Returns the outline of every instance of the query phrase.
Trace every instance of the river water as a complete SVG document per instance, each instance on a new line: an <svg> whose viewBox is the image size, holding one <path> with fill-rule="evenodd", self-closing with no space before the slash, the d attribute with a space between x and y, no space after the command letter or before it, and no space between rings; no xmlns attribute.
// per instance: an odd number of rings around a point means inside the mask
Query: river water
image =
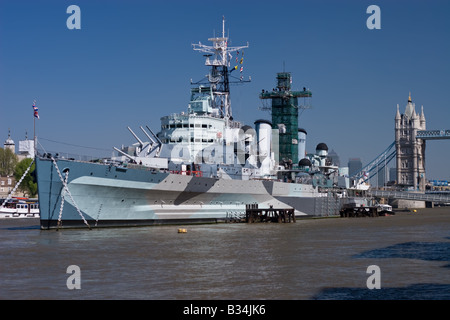
<svg viewBox="0 0 450 320"><path fill-rule="evenodd" d="M334 218L299 220L289 224L224 224L102 229L40 230L37 219L0 219L0 299L127 299L240 300L279 299L300 300L323 299L339 300L362 299L450 299L450 207L398 213L394 216L371 218ZM79 289L68 289L68 280L73 274L66 269L72 265L78 266L80 272L75 272ZM380 289L368 289L368 277L376 277L371 282L380 284ZM368 272L368 266L378 266L378 272ZM187 228L187 233L177 233L179 227Z"/></svg>

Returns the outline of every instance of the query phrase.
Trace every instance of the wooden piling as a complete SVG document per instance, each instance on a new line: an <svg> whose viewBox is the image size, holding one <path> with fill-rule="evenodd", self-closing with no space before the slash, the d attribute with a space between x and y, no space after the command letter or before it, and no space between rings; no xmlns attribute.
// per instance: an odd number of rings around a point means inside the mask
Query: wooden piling
<svg viewBox="0 0 450 320"><path fill-rule="evenodd" d="M266 222L287 223L296 222L295 217L295 210L292 208L286 208L276 209L272 207L264 209L258 208L258 204L246 204L246 223Z"/></svg>

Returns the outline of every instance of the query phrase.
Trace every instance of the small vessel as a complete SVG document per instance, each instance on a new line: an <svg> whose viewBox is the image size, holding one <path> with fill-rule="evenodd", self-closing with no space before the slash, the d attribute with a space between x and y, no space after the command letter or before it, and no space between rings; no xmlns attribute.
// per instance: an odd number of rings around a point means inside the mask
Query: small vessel
<svg viewBox="0 0 450 320"><path fill-rule="evenodd" d="M20 198L14 197L4 203L0 208L0 218L39 218L40 216L39 204L37 199Z"/></svg>
<svg viewBox="0 0 450 320"><path fill-rule="evenodd" d="M377 207L378 213L381 216L386 216L395 215L395 212L392 211L392 206L387 204L379 204L375 207Z"/></svg>

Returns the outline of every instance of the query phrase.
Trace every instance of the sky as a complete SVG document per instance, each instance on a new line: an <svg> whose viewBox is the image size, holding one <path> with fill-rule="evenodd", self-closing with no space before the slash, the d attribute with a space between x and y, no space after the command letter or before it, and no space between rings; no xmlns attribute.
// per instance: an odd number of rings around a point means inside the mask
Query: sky
<svg viewBox="0 0 450 320"><path fill-rule="evenodd" d="M32 136L34 124L32 105L35 99L41 119L36 120L36 134L40 143L46 150L88 154L100 152L109 156L114 148L137 142L127 130L128 125L144 139L139 127L147 125L157 133L160 128L160 118L168 114L187 111L190 95L190 80L201 80L208 71L202 54L191 49L194 42L210 43L206 40L221 31L224 15L231 46L250 45L245 51L244 78L251 77L252 82L231 86L231 101L234 119L253 126L255 119L271 119L270 113L261 110L260 91L275 88L277 72L287 71L292 73L294 91L307 87L312 91L311 108L301 112L298 125L307 131L306 152L314 152L317 144L323 142L338 154L342 165L346 165L349 158L360 157L364 166L386 149L394 140L394 119L398 103L403 114L410 93L418 112L423 104L428 129L450 129L450 105L449 98L450 76L450 1L368 1L360 0L346 1L254 0L204 1L44 0L40 1L0 0L0 140L6 140L9 128L18 150L18 141ZM426 172L429 179L450 179L450 140L426 141ZM380 7L381 29L369 29L365 23L372 14L365 11L371 4ZM68 29L66 22L71 15L66 9L73 4L78 5L81 11L80 29Z"/></svg>

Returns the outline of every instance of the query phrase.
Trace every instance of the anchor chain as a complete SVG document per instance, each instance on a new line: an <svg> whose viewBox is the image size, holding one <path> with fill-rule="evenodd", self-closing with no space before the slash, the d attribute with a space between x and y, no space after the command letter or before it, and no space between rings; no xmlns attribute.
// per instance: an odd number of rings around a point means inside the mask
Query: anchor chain
<svg viewBox="0 0 450 320"><path fill-rule="evenodd" d="M29 166L21 178L13 189L8 195L7 197L2 204L3 207L9 200L10 200L12 196L15 192L31 168L35 160L34 157L33 159Z"/></svg>
<svg viewBox="0 0 450 320"><path fill-rule="evenodd" d="M68 188L67 184L63 178L59 169L57 165L56 161L53 157L51 158L59 176L59 177L63 184L64 188L66 192L69 196L72 201L72 202L83 221L88 227L90 230L91 228L89 224L84 217L76 203L71 194Z"/></svg>

